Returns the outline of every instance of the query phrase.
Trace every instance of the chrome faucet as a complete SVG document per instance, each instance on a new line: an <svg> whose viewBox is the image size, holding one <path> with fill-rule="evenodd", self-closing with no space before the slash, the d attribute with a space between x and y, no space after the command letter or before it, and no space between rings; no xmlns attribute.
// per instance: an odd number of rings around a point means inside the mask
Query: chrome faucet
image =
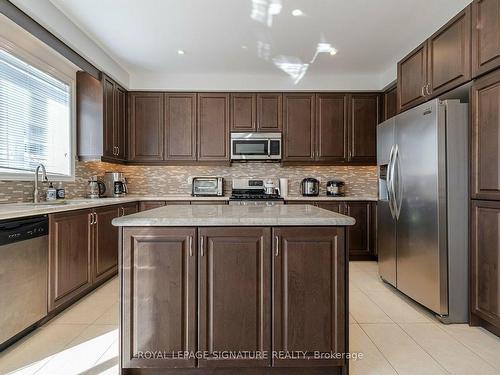
<svg viewBox="0 0 500 375"><path fill-rule="evenodd" d="M42 171L42 176L43 182L47 182L48 180L47 176L46 175L46 170L43 164L39 164L35 170L34 183L33 202L38 204L39 200L38 181L39 170L41 169Z"/></svg>

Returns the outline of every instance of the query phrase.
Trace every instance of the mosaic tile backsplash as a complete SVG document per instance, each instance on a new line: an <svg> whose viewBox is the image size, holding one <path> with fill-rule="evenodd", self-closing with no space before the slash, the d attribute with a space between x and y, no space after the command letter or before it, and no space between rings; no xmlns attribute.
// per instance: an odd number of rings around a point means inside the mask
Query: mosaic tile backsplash
<svg viewBox="0 0 500 375"><path fill-rule="evenodd" d="M282 167L278 164L262 163L248 163L234 164L230 167L212 166L124 166L96 161L76 162L76 177L74 182L63 182L67 198L81 198L86 196L87 190L87 181L91 175L103 176L105 171L120 171L124 173L128 181L129 193L136 195L149 195L190 194L191 188L190 177L199 176L224 176L226 196L230 192L232 178L253 178L272 179L277 184L278 178L289 178L289 195L300 195L300 181L306 177L314 177L320 181L320 195L324 195L327 181L331 179L340 179L346 183L346 194L352 196L364 196L375 197L377 193L377 179L376 166L297 166ZM32 200L33 181L0 181L0 203L27 202ZM45 184L41 184L43 189L47 188Z"/></svg>

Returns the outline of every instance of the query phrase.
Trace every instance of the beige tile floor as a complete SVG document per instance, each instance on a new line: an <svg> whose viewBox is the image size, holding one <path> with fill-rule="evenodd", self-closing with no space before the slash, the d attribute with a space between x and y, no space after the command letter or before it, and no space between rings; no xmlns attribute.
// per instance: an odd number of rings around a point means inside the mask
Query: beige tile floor
<svg viewBox="0 0 500 375"><path fill-rule="evenodd" d="M363 353L363 359L350 362L351 375L413 374L417 375L446 374L500 374L500 339L481 328L473 328L466 325L443 325L424 309L386 285L378 278L376 262L350 262L350 351ZM0 374L49 374L54 375L117 374L118 336L118 284L115 278L48 323L0 354Z"/></svg>

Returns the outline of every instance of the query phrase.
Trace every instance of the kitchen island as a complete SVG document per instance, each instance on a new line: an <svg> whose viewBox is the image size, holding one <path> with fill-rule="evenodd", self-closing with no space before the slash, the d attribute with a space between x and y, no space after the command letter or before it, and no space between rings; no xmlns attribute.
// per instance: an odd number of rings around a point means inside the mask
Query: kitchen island
<svg viewBox="0 0 500 375"><path fill-rule="evenodd" d="M350 217L309 205L244 206L218 205L192 206L176 204L114 219L113 224L120 227L120 283L121 287L120 366L123 374L305 374L342 374L347 372L348 305L347 300L348 269L344 228L356 222Z"/></svg>

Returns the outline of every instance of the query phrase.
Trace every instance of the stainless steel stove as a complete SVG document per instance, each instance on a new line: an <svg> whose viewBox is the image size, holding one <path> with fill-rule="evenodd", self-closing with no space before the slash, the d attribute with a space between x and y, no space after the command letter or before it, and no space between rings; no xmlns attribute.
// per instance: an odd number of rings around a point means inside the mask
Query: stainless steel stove
<svg viewBox="0 0 500 375"><path fill-rule="evenodd" d="M229 205L267 205L284 204L284 200L278 193L266 194L266 192L264 180L260 179L234 179L232 182L232 192L229 201Z"/></svg>

